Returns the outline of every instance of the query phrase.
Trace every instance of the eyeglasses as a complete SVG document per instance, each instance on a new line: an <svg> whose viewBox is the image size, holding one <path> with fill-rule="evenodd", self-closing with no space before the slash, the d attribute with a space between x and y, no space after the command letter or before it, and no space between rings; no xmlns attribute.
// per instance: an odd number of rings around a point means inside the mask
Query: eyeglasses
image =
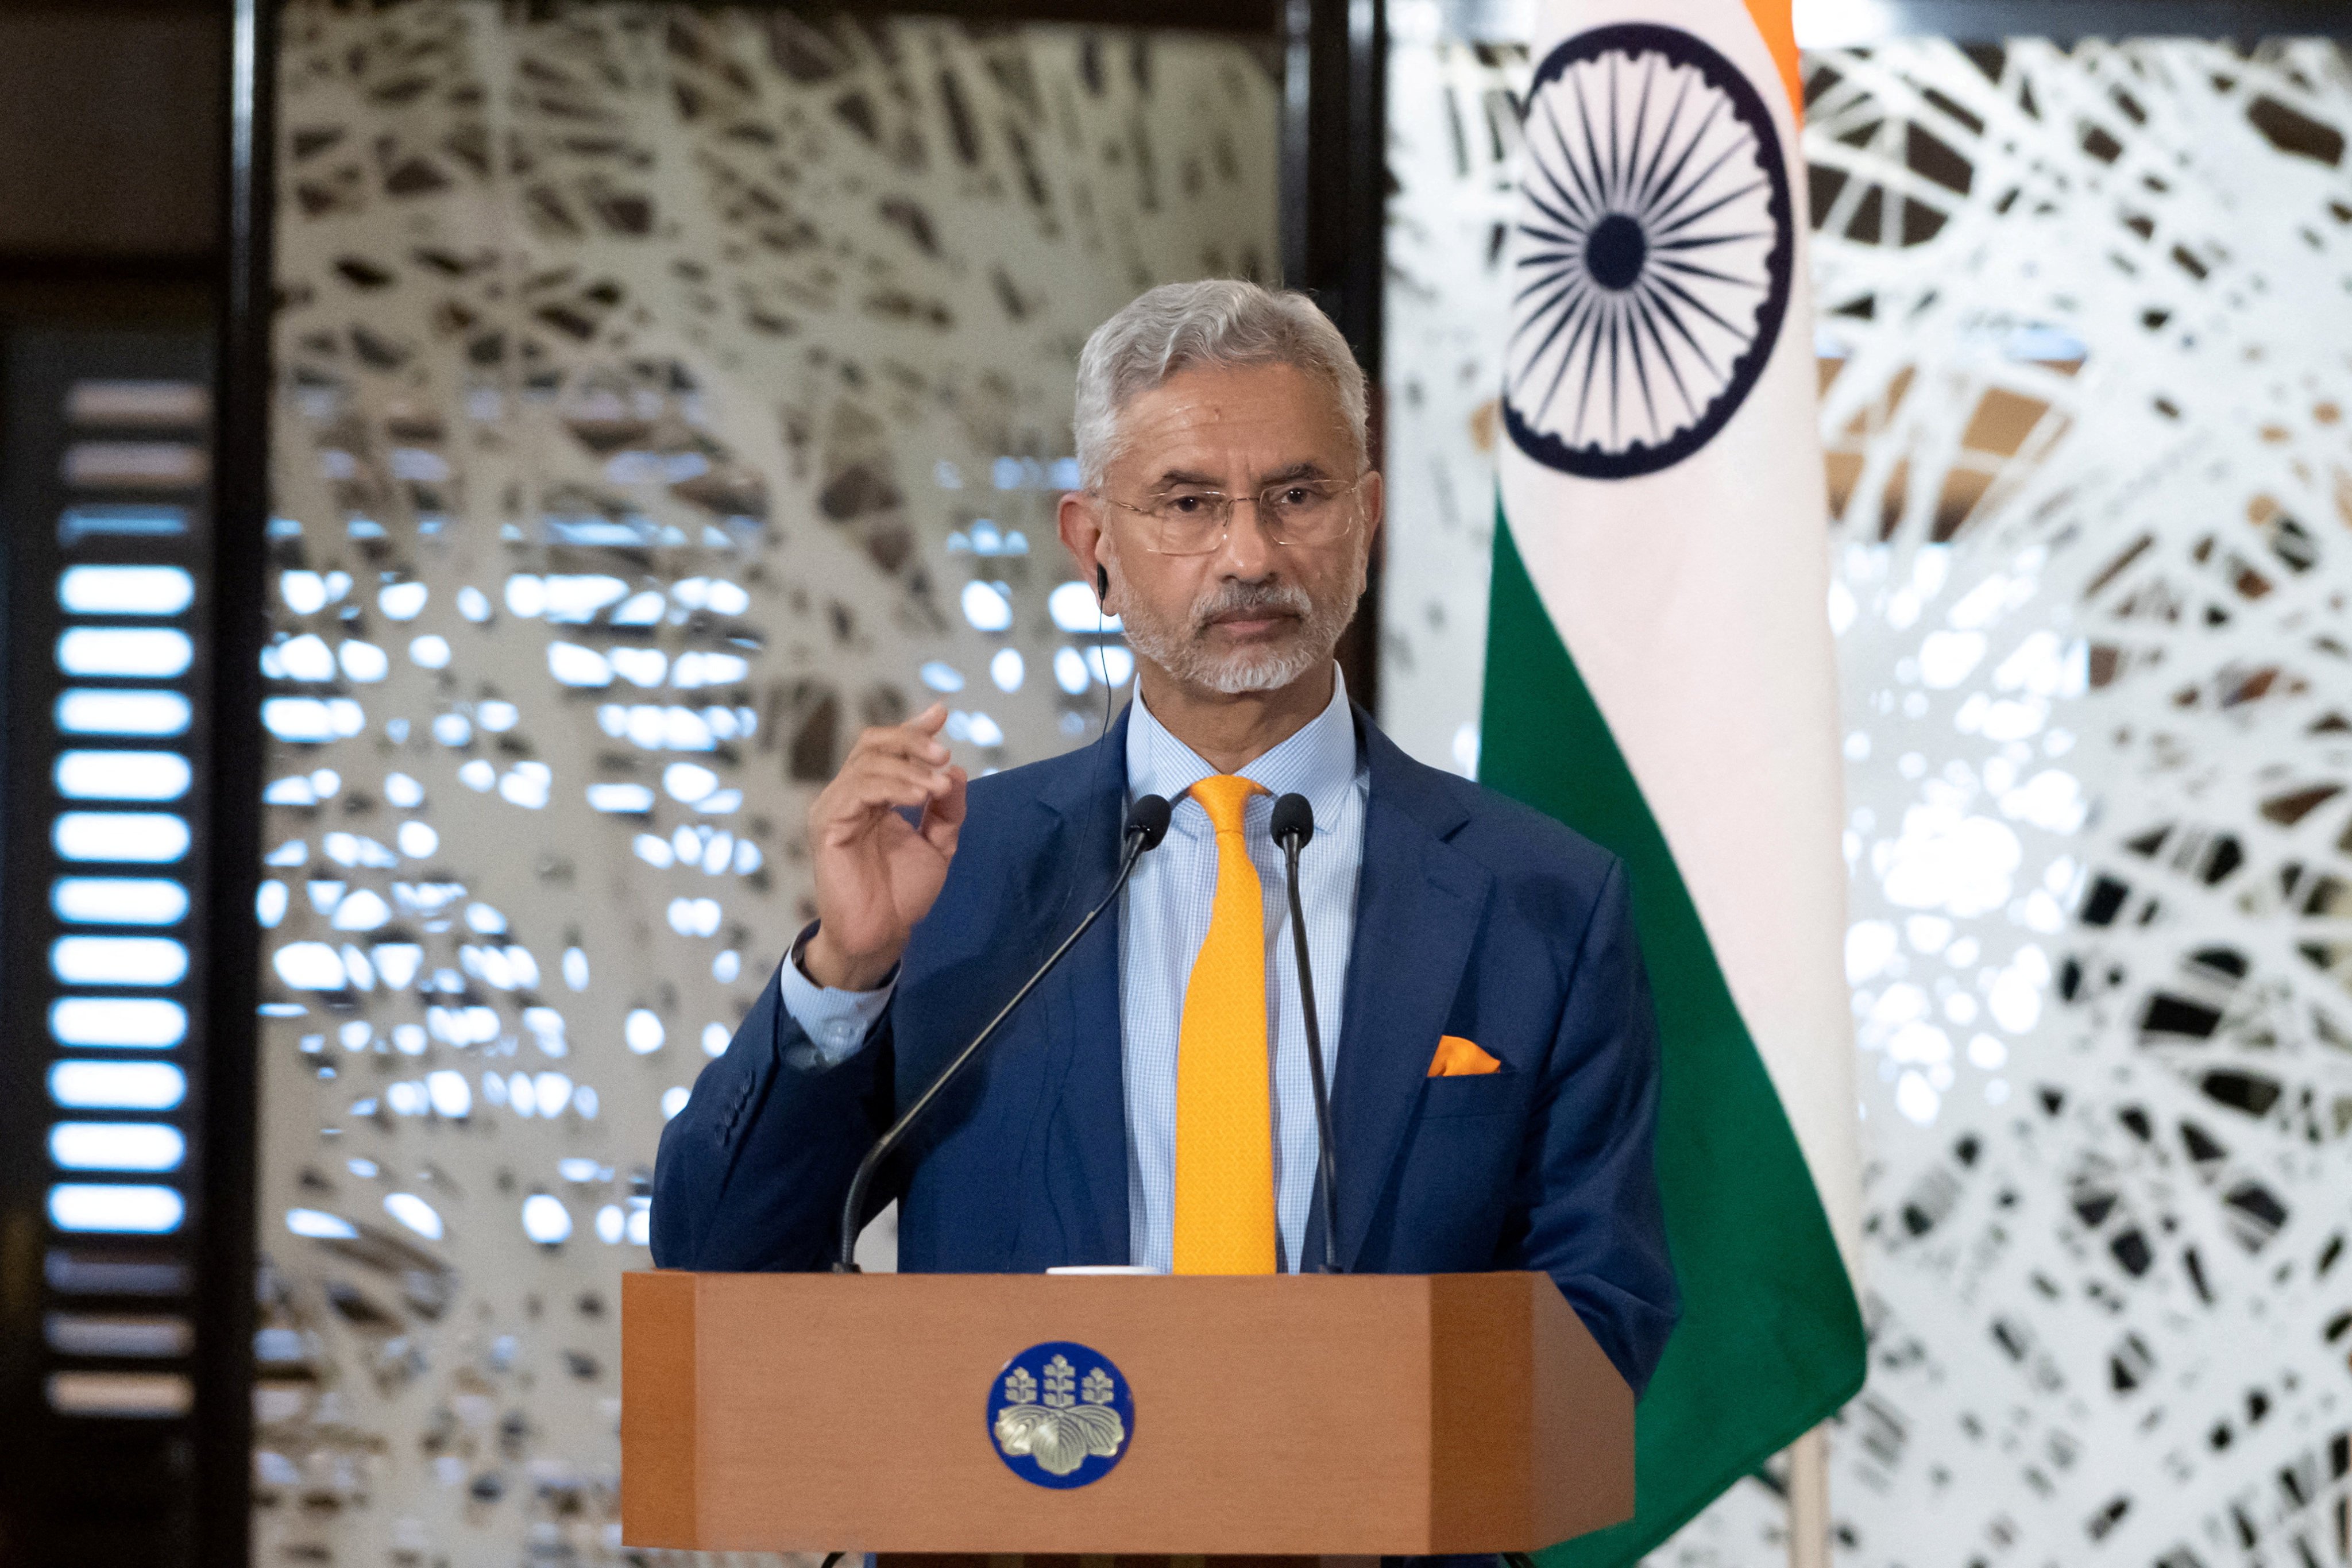
<svg viewBox="0 0 2352 1568"><path fill-rule="evenodd" d="M1255 495L1235 496L1211 489L1179 485L1140 505L1103 497L1109 504L1141 516L1149 524L1145 548L1156 553L1175 556L1205 554L1218 549L1237 505L1254 503L1261 524L1276 544L1313 549L1345 538L1356 522L1352 497L1362 480L1352 481L1295 479L1270 486Z"/></svg>

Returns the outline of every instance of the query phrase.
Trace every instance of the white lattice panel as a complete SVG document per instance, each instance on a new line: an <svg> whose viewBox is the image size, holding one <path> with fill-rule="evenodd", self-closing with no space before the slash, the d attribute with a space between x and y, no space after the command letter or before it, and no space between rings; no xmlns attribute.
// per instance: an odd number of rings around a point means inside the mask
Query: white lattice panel
<svg viewBox="0 0 2352 1568"><path fill-rule="evenodd" d="M976 771L1056 752L1094 732L1128 667L1069 605L1051 506L1067 476L1073 362L1086 332L1144 286L1175 277L1267 271L1275 253L1275 80L1250 47L1217 38L1045 26L974 30L931 19L809 21L772 7L435 2L385 7L293 4L283 10L276 446L266 953L257 1557L274 1564L611 1561L616 1554L617 1275L646 1265L646 1200L658 1130L751 1001L809 908L802 814L856 728L946 697L960 758Z"/></svg>
<svg viewBox="0 0 2352 1568"><path fill-rule="evenodd" d="M1923 39L1809 58L1816 276L1848 749L1854 981L1868 1170L1873 1377L1834 1433L1840 1550L1867 1564L2317 1563L2352 1562L2352 1269L2341 1262L2352 1210L2352 462L2341 411L2352 384L2352 181L2343 164L2352 79L2332 46L2271 45L2252 53L2175 42L1970 51ZM1399 253L1426 288L1391 292L1391 330L1475 360L1492 310L1475 257L1496 165L1445 166L1417 142L1476 95L1525 79L1517 56L1428 46L1437 59L1396 64ZM1454 651L1402 691L1423 746L1475 716L1482 585L1467 565L1418 574ZM1489 482L1479 408L1404 391L1391 375L1391 441L1469 496ZM1769 1492L1744 1486L1659 1552L1661 1562L1762 1565L1785 1552Z"/></svg>

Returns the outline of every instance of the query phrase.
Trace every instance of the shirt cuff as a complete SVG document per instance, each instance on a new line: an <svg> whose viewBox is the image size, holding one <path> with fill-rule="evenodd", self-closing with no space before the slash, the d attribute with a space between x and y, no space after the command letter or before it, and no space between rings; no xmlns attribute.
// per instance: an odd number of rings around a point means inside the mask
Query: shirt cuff
<svg viewBox="0 0 2352 1568"><path fill-rule="evenodd" d="M783 1006L829 1067L839 1064L860 1050L887 1007L895 988L895 973L883 986L867 992L819 986L801 967L801 952L815 928L813 924L793 944L780 969L779 984Z"/></svg>

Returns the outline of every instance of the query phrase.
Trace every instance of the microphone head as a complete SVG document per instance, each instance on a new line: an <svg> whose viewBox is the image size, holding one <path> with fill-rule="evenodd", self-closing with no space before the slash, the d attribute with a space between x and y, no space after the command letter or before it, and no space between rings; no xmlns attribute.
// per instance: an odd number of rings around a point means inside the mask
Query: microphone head
<svg viewBox="0 0 2352 1568"><path fill-rule="evenodd" d="M1128 836L1140 836L1142 851L1154 849L1163 838L1171 823L1172 808L1168 799L1156 795L1146 795L1134 801L1129 807L1126 827Z"/></svg>
<svg viewBox="0 0 2352 1568"><path fill-rule="evenodd" d="M1287 847L1295 841L1301 846L1311 838L1314 829L1312 805L1301 794L1290 793L1278 797L1273 806L1271 817L1271 836L1276 842Z"/></svg>

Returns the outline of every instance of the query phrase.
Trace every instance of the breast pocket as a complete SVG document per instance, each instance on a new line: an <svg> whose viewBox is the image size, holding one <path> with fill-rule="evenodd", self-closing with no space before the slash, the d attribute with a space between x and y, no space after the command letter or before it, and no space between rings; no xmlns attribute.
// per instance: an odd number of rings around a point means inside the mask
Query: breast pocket
<svg viewBox="0 0 2352 1568"><path fill-rule="evenodd" d="M1444 1119L1506 1114L1516 1109L1519 1100L1521 1076L1507 1070L1483 1074L1425 1078L1421 1113L1424 1120Z"/></svg>

